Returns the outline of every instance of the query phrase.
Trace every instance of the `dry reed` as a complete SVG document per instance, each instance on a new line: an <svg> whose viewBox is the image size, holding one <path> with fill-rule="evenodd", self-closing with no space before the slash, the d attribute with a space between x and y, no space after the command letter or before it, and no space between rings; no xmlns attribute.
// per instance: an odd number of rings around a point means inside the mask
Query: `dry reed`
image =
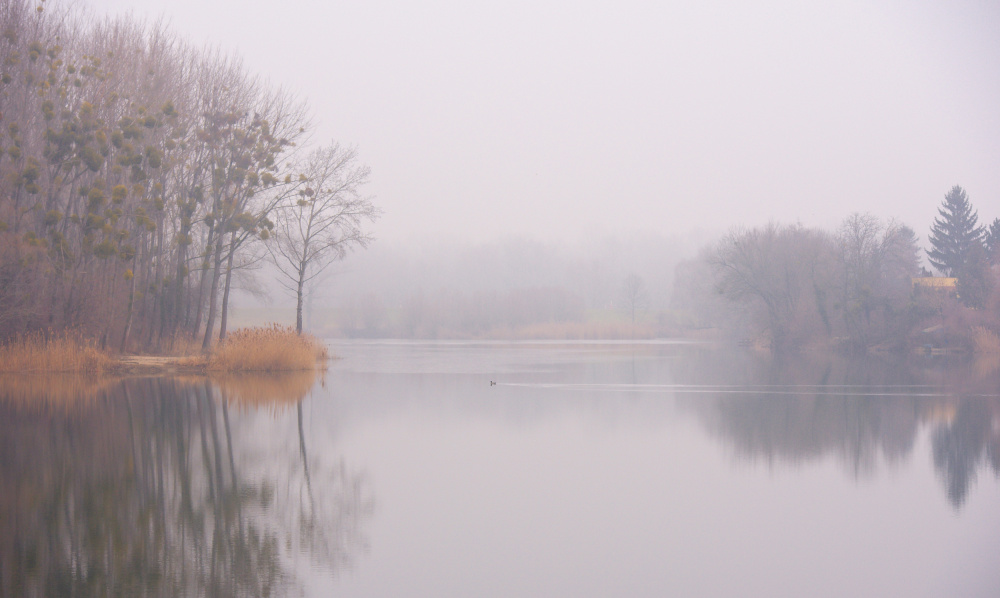
<svg viewBox="0 0 1000 598"><path fill-rule="evenodd" d="M328 354L325 346L311 335L298 335L293 328L276 325L268 327L243 328L232 332L209 358L207 367L208 371L243 372L253 371L266 372L306 370L312 370L326 362Z"/></svg>
<svg viewBox="0 0 1000 598"><path fill-rule="evenodd" d="M0 372L41 373L58 373L68 372L94 374L108 371L113 365L114 361L105 353L96 348L93 341L87 341L75 333L45 334L40 332L17 336L8 342L0 346Z"/></svg>

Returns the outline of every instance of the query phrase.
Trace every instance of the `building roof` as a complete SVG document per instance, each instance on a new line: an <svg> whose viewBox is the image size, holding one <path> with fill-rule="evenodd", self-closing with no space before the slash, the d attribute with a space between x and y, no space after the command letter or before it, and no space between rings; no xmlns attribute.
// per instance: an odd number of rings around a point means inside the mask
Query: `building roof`
<svg viewBox="0 0 1000 598"><path fill-rule="evenodd" d="M915 278L911 278L911 282L914 288L919 287L936 289L949 290L956 289L957 283L957 278L953 277L917 277Z"/></svg>

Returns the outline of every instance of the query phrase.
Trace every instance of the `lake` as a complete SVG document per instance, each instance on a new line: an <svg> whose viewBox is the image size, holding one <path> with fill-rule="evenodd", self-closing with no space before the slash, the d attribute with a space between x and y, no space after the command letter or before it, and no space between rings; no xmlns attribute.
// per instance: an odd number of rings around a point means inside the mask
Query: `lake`
<svg viewBox="0 0 1000 598"><path fill-rule="evenodd" d="M310 375L152 378L113 380L5 378L0 382L0 592L4 596L106 595L507 596L999 596L1000 575L1000 363L995 359L800 356L785 358L682 342L454 342L330 341L336 359L320 381Z"/></svg>

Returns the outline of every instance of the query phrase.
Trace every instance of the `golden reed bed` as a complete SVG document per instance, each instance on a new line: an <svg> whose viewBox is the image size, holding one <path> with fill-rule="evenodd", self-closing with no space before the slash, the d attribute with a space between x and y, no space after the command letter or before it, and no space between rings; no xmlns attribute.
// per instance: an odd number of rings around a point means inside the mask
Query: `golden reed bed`
<svg viewBox="0 0 1000 598"><path fill-rule="evenodd" d="M206 367L210 371L233 372L266 372L312 370L326 361L328 355L325 345L309 334L297 334L293 328L274 325L267 327L259 327L239 329L228 335L225 339L208 358Z"/></svg>
<svg viewBox="0 0 1000 598"><path fill-rule="evenodd" d="M233 332L208 355L152 356L125 356L117 358L97 348L93 341L72 333L35 333L17 336L0 346L0 372L28 374L53 373L99 374L113 372L163 373L209 371L214 372L272 372L311 371L323 366L328 356L325 345L310 335L299 335L291 327L272 326L240 329Z"/></svg>
<svg viewBox="0 0 1000 598"><path fill-rule="evenodd" d="M35 373L66 373L99 374L111 369L114 364L114 359L106 353L96 348L94 342L71 332L55 334L38 332L29 334L16 336L8 342L0 345L0 372Z"/></svg>

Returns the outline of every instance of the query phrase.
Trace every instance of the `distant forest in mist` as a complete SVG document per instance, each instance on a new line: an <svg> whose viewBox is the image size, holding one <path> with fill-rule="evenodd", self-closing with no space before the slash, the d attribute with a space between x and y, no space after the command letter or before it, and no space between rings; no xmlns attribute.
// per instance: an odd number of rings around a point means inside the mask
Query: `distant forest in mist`
<svg viewBox="0 0 1000 598"><path fill-rule="evenodd" d="M306 293L306 327L321 334L356 337L441 338L646 338L667 333L674 269L679 260L708 237L669 237L648 232L629 235L596 235L588 241L573 244L548 242L518 235L474 244L455 241L403 243L379 239L363 252L356 252L334 267ZM261 322L277 310L290 315L293 305L275 288L255 297L244 288L236 300L236 320ZM632 294L626 291L628 279L639 283Z"/></svg>
<svg viewBox="0 0 1000 598"><path fill-rule="evenodd" d="M573 247L520 238L477 244L444 244L419 249L380 244L347 260L340 271L317 287L307 310L311 327L334 336L424 338L616 339L679 336L735 339L770 348L836 347L840 349L901 351L924 345L994 351L1000 329L1000 218L983 225L969 195L957 185L944 196L937 221L926 226L926 243L910 225L868 214L851 214L832 230L777 223L733 230L718 240L670 238L650 233L599 237Z"/></svg>
<svg viewBox="0 0 1000 598"><path fill-rule="evenodd" d="M926 227L927 242L909 225L867 214L851 214L832 230L777 223L733 230L719 239L665 237L654 233L598 236L577 245L547 243L522 237L479 243L403 246L381 241L365 252L352 255L308 296L306 312L310 329L334 336L378 338L613 339L670 337L729 338L771 348L799 348L822 345L849 350L906 350L927 344L975 349L975 343L995 343L1000 327L1000 219L981 225L972 200L957 186L946 194L938 221ZM248 319L274 313L272 307L244 310ZM943 281L945 288L923 287L913 280Z"/></svg>

